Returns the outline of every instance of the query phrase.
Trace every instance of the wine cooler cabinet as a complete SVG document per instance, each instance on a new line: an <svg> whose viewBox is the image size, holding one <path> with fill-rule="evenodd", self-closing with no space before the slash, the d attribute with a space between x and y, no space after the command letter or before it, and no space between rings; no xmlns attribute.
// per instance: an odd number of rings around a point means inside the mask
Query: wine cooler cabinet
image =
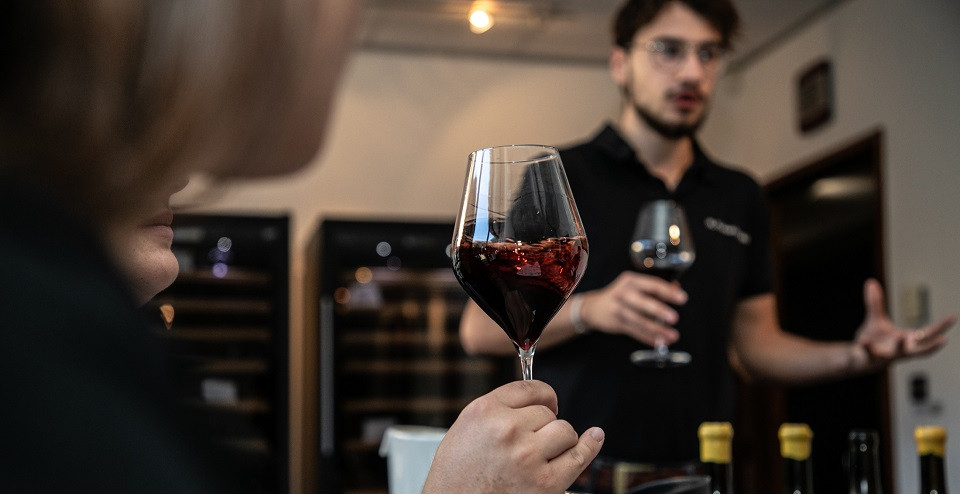
<svg viewBox="0 0 960 494"><path fill-rule="evenodd" d="M315 415L318 476L315 490L322 493L387 493L386 460L378 454L384 431L392 425L415 425L449 427L469 401L516 377L515 359L492 359L469 357L463 351L458 338L459 319L467 298L454 276L448 251L454 223L328 220L322 222L311 244L311 256L315 261L315 287L307 290L309 311L315 315L316 411Z"/></svg>

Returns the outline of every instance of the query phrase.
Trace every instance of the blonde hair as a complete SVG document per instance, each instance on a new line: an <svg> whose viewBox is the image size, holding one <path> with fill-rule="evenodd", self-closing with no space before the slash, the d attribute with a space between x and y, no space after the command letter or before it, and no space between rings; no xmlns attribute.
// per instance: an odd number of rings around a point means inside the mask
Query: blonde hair
<svg viewBox="0 0 960 494"><path fill-rule="evenodd" d="M2 42L17 49L4 56L5 74L0 81L0 174L32 182L100 222L142 204L143 197L172 176L199 168L239 171L258 160L271 159L268 149L260 153L254 144L289 127L264 125L295 106L306 91L298 74L316 46L308 42L316 20L307 1L295 0L91 0L64 2L57 0L27 0L16 2L0 23ZM279 159L304 160L303 154Z"/></svg>

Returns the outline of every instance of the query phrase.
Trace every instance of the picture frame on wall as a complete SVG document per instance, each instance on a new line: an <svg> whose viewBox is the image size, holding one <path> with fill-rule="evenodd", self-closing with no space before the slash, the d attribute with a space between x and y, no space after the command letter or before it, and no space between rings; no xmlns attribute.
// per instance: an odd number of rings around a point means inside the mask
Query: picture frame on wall
<svg viewBox="0 0 960 494"><path fill-rule="evenodd" d="M805 133L813 131L830 121L834 112L833 81L833 74L832 65L829 60L820 60L801 72L798 78L797 93L799 124L800 132Z"/></svg>

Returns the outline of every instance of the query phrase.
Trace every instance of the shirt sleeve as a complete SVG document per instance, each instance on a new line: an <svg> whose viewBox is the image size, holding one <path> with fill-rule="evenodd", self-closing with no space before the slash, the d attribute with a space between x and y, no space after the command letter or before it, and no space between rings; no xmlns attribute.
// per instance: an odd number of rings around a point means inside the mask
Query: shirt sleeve
<svg viewBox="0 0 960 494"><path fill-rule="evenodd" d="M748 224L751 237L747 250L746 271L741 292L741 298L746 298L761 294L773 292L773 276L770 231L770 212L765 190L756 184L747 211Z"/></svg>

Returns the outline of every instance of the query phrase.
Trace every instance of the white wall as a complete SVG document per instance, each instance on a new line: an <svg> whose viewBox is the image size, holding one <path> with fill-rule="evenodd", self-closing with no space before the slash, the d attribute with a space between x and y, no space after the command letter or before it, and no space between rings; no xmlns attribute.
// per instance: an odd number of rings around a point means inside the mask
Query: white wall
<svg viewBox="0 0 960 494"><path fill-rule="evenodd" d="M302 344L303 332L317 329L303 327L302 287L305 275L302 268L306 243L322 217L361 217L453 220L463 186L468 154L473 150L498 144L533 143L560 145L589 136L605 121L614 117L620 101L604 66L541 64L489 59L469 59L393 53L359 52L354 55L345 74L324 152L310 168L290 178L224 187L214 202L203 205L203 211L254 212L286 212L292 214L291 253L291 492L300 493L301 469L311 465L301 465Z"/></svg>
<svg viewBox="0 0 960 494"><path fill-rule="evenodd" d="M960 3L955 0L847 0L741 70L730 74L721 86L717 104L703 133L704 145L722 159L747 166L759 177L766 180L880 128L884 134L883 169L887 286L892 314L902 313L898 292L908 285L923 281L929 286L931 313L936 316L960 312L960 205L956 195L960 180ZM960 358L960 342L954 342L936 356L896 365L891 375L897 493L918 491L918 467L912 434L915 424L942 423L948 428L948 485L960 490L960 382L957 363ZM832 60L835 77L835 117L827 126L805 137L797 131L795 90L797 74L822 56ZM929 374L932 399L942 405L940 412L914 407L909 400L908 378L919 370Z"/></svg>

